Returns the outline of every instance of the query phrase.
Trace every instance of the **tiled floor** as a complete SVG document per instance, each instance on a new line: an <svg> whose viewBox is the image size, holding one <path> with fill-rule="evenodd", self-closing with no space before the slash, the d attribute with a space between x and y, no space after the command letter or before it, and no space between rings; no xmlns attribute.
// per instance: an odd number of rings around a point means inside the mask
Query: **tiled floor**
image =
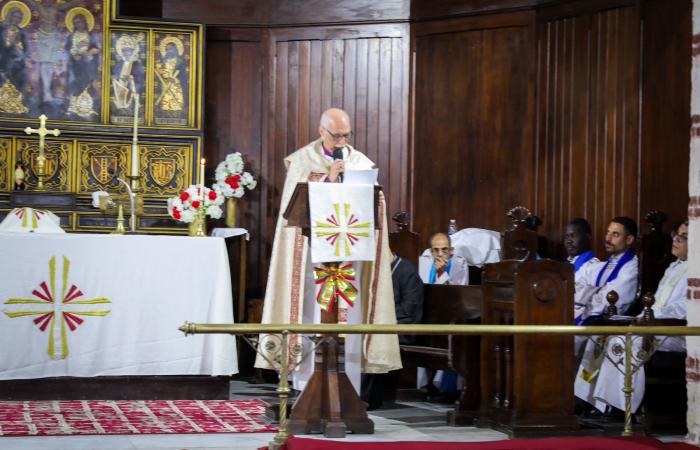
<svg viewBox="0 0 700 450"><path fill-rule="evenodd" d="M274 438L272 433L240 434L135 435L101 436L14 437L0 437L0 450L122 450L145 449L172 450L223 449L252 450L266 445ZM347 441L423 441L483 441L507 439L506 435L494 430L470 427L450 427L445 425L445 415L450 406L423 402L404 402L396 404L389 404L387 408L371 412L370 416L375 424L375 433L371 435L348 435ZM259 398L266 400L275 398L275 385L254 385L241 382L232 382L231 399L242 399ZM664 436L662 440L681 441L683 436Z"/></svg>

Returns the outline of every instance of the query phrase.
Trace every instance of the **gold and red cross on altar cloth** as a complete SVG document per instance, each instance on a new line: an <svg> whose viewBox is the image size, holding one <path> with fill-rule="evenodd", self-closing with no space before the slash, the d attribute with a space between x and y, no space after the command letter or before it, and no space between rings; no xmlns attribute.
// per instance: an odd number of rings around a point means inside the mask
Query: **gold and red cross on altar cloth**
<svg viewBox="0 0 700 450"><path fill-rule="evenodd" d="M66 256L62 257L61 277L57 277L56 256L52 256L48 263L48 272L31 291L31 297L25 293L17 293L18 297L9 298L4 303L3 311L6 316L15 319L30 317L32 321L28 321L27 326L35 326L38 332L46 333L48 341L47 354L52 359L65 359L69 353L68 331L74 332L83 324L87 317L104 317L111 311L107 305L112 303L105 297L86 298L81 289L70 281L70 274L71 262Z"/></svg>

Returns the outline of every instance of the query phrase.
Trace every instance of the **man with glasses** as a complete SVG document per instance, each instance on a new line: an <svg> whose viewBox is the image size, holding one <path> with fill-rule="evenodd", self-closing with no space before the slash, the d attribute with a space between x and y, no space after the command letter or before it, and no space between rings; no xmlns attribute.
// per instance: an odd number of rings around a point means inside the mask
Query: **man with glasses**
<svg viewBox="0 0 700 450"><path fill-rule="evenodd" d="M344 170L368 170L376 167L372 161L349 144L352 133L350 118L345 111L332 107L322 114L318 128L319 138L286 157L284 163L287 171L282 194L269 268L262 323L320 323L321 312L316 300L316 286L314 282L314 266L308 257L309 243L297 227L288 227L283 215L298 182L339 182ZM379 218L376 246L376 261L357 263L355 285L360 288L355 306L347 309L347 323L396 324L396 317L391 272L392 255L389 249L386 216ZM345 369L355 389L359 392L360 378L360 365L364 373L383 373L401 368L398 340L397 335L349 335L346 340ZM292 373L294 389L303 390L313 371L314 357L308 357ZM272 338L260 344L264 356L258 355L255 367L272 368L269 362L279 358L281 351ZM297 352L303 347L305 355L310 351L310 342L293 335L290 345ZM380 195L380 201L385 211L384 197Z"/></svg>
<svg viewBox="0 0 700 450"><path fill-rule="evenodd" d="M454 250L451 244L451 240L447 234L439 232L433 235L430 239L430 246L429 253L424 251L419 260L419 274L424 283L433 284L444 284L469 285L469 275L467 262L464 258L458 255L454 255Z"/></svg>
<svg viewBox="0 0 700 450"><path fill-rule="evenodd" d="M419 257L419 276L425 284L443 284L468 285L469 281L468 265L465 259L458 255L454 255L454 250L452 246L450 237L445 233L437 232L429 240L430 248ZM459 381L457 373L450 371L436 371L431 368L425 368L419 367L417 373L417 385L419 389L426 389L428 401L439 401L450 402L456 399L460 385L463 381Z"/></svg>
<svg viewBox="0 0 700 450"><path fill-rule="evenodd" d="M688 237L688 223L686 219L673 233L672 253L677 259L666 270L655 294L655 302L652 307L654 314L654 325L686 325L688 277L687 273ZM597 375L593 374L590 382L581 384L577 378L577 396L585 400L602 412L608 407L614 408L612 416L622 420L625 404L623 367L615 367L614 363L604 357ZM653 348L658 351L673 352L685 352L685 337L679 336L668 337L656 336ZM643 399L645 388L645 374L643 365L632 376L633 387L631 411L635 412ZM624 345L623 336L613 336L607 339L606 351L612 358L613 354L612 346ZM643 338L638 336L633 338L633 356L640 350ZM643 312L634 320L638 323L644 323Z"/></svg>

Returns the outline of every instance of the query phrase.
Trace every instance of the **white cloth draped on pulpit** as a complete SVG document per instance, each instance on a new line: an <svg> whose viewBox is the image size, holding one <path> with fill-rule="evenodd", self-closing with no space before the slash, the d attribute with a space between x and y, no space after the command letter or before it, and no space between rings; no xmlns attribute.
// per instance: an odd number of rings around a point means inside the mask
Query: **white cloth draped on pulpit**
<svg viewBox="0 0 700 450"><path fill-rule="evenodd" d="M310 242L312 263L331 262L364 261L373 261L376 253L374 214L374 185L348 185L337 183L326 183L310 182L309 187L309 201L311 228L311 238Z"/></svg>
<svg viewBox="0 0 700 450"><path fill-rule="evenodd" d="M0 343L0 379L76 376L81 377L116 375L229 375L237 372L235 337L228 335L202 335L186 336L177 329L187 321L197 323L233 323L231 284L226 250L223 238L195 238L174 236L58 234L50 235L0 233L0 244L4 257L0 259Z"/></svg>
<svg viewBox="0 0 700 450"><path fill-rule="evenodd" d="M0 232L19 233L38 233L42 234L59 233L66 233L60 226L60 218L50 211L34 209L29 207L14 208L0 224Z"/></svg>

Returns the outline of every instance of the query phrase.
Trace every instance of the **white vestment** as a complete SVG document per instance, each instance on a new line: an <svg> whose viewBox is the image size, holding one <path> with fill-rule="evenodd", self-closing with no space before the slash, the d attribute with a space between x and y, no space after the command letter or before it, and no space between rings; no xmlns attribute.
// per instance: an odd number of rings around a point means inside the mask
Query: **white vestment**
<svg viewBox="0 0 700 450"><path fill-rule="evenodd" d="M287 173L283 190L271 257L264 303L262 323L319 323L321 311L315 300L316 292L313 275L313 266L310 262L308 238L303 236L300 228L287 226L287 222L283 215L297 182L325 181L332 159L324 154L321 138L287 156L284 161ZM347 310L347 323L395 324L396 320L390 264L392 257L388 244L388 232L383 194L380 199L375 262L354 263L357 275L358 300L353 308ZM383 373L401 368L397 335L347 335L345 351L345 371L359 394L360 364L364 373ZM375 167L372 161L348 144L343 150L345 170L367 170ZM295 389L303 389L312 373L314 356L309 354L292 373ZM299 335L290 335L290 365L298 362L299 352L311 352L310 342ZM279 340L262 334L259 348L269 360L279 359L280 351ZM255 367L273 368L263 356L257 355Z"/></svg>
<svg viewBox="0 0 700 450"><path fill-rule="evenodd" d="M587 264L578 271L575 285L574 310L574 319L584 320L592 316L603 315L607 310L609 304L606 297L609 292L613 290L618 294L619 298L616 304L618 314L623 315L635 299L638 282L638 259L636 255L621 267L616 278L608 282L608 278L623 255L612 255L607 263L601 261L591 264ZM594 345L586 336L574 336L575 346L574 350L577 357L583 353L583 358L591 358L594 353L593 349Z"/></svg>
<svg viewBox="0 0 700 450"><path fill-rule="evenodd" d="M464 258L458 255L451 256L451 264L450 271L444 271L440 274L436 274L436 278L432 284L442 284L465 285L469 285L469 274L467 262ZM431 283L430 278L431 269L434 264L434 258L432 257L430 249L426 249L419 259L419 273L421 280L425 283Z"/></svg>
<svg viewBox="0 0 700 450"><path fill-rule="evenodd" d="M583 278L584 274L589 270L589 266L593 265L600 262L600 261L597 257L593 257L587 261L577 270L576 270L574 275L575 281L576 290L578 290L580 284L582 286L584 285ZM573 265L575 265L577 260L583 255L580 254L573 257L567 257L567 261Z"/></svg>
<svg viewBox="0 0 700 450"><path fill-rule="evenodd" d="M586 264L577 272L575 298L575 317L582 315L583 319L593 316L604 314L609 304L606 297L609 292L613 290L618 294L619 298L616 305L619 314L624 314L628 308L635 300L638 278L638 259L636 255L621 267L617 276L614 280L606 282L613 266L622 255L614 255L609 259L610 264L601 261L591 264Z"/></svg>
<svg viewBox="0 0 700 450"><path fill-rule="evenodd" d="M614 363L607 358L603 359L597 376L587 377L581 377L584 368L579 369L575 385L576 396L592 404L602 412L608 404L624 411L625 407L624 386L624 353L613 352L613 346L621 345L624 350L624 336L610 336L605 344L607 355L611 356L618 364ZM659 319L686 319L687 313L687 262L678 260L669 266L658 286L655 296L656 301L652 307L655 317ZM637 410L643 398L645 390L645 374L643 364L632 376L633 393L631 409L633 413ZM680 352L685 351L685 338L680 336L676 337L657 336L655 339L658 351L673 351ZM636 335L633 339L633 347L632 352L635 356L641 348L643 337ZM639 360L633 357L633 364L640 364Z"/></svg>

